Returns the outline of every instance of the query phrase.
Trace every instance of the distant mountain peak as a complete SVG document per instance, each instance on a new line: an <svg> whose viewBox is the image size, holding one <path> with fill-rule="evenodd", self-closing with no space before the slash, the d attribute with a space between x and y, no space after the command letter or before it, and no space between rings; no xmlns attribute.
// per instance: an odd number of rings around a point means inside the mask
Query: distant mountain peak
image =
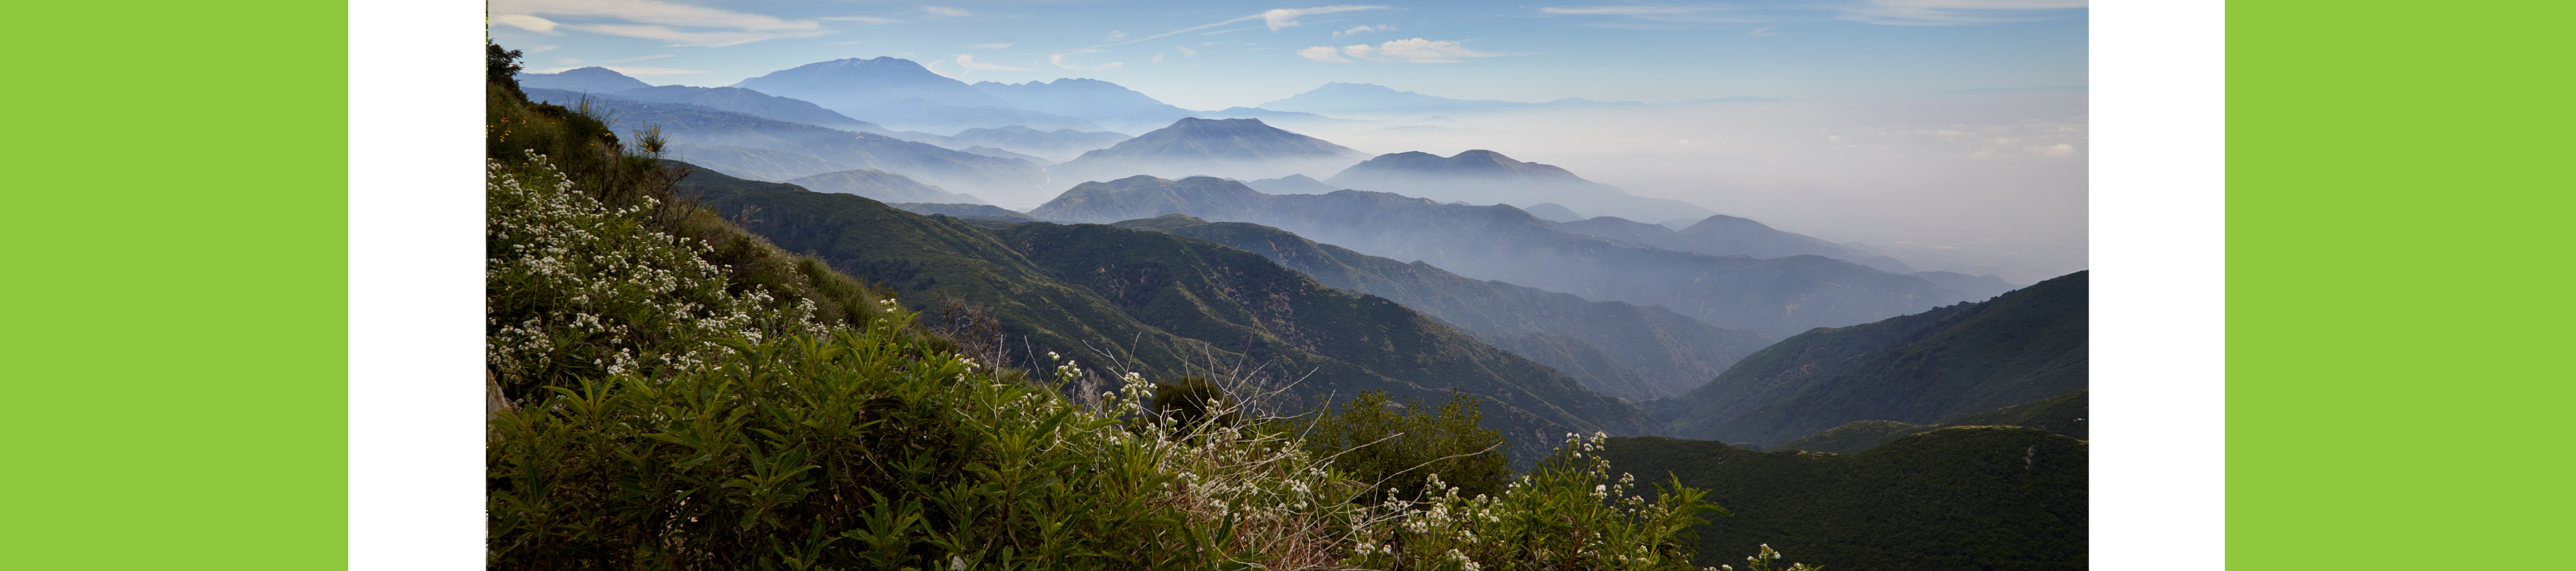
<svg viewBox="0 0 2576 571"><path fill-rule="evenodd" d="M564 90L591 93L602 93L652 87L651 85L611 69L593 66L572 69L550 74L521 73L518 78L523 87Z"/></svg>

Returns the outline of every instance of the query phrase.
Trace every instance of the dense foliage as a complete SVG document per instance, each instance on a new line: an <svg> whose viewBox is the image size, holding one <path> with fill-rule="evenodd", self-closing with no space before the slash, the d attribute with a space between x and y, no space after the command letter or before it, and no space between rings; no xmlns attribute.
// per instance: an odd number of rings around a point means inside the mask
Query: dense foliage
<svg viewBox="0 0 2576 571"><path fill-rule="evenodd" d="M1653 437L1612 438L1603 453L1613 469L1656 480L1676 479L1733 512L1697 528L1701 565L1731 564L1730 555L1757 552L1764 543L1829 568L1904 571L2076 570L2088 567L2088 444L2082 441L2025 427L1974 426L1946 428L1902 437L1861 453L1847 455L1796 451L1754 452L1713 442Z"/></svg>
<svg viewBox="0 0 2576 571"><path fill-rule="evenodd" d="M1368 497L1377 501L1389 498L1383 490L1394 490L1393 499L1420 500L1428 490L1427 474L1442 474L1445 481L1470 495L1500 494L1511 476L1499 447L1504 443L1499 432L1477 426L1481 416L1473 397L1452 392L1450 400L1434 409L1417 399L1400 403L1391 401L1385 392L1369 391L1352 398L1338 414L1316 414L1295 427L1308 450L1318 456L1332 458L1334 466L1348 476L1369 484Z"/></svg>

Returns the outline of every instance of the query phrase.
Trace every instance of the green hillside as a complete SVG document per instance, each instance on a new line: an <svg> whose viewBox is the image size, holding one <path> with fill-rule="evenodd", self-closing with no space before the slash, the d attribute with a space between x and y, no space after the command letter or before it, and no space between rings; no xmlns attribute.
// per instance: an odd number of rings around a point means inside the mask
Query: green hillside
<svg viewBox="0 0 2576 571"><path fill-rule="evenodd" d="M1879 420L1857 421L1763 448L1767 450L1798 450L1840 453L1857 453L1907 435L1955 426L2019 426L2039 429L2087 441L2088 389L2079 389L2063 395L1970 415L1936 425L1917 425Z"/></svg>
<svg viewBox="0 0 2576 571"><path fill-rule="evenodd" d="M1210 240L1259 254L1337 288L1386 297L1472 333L1488 343L1544 363L1578 379L1597 392L1638 401L1682 393L1705 383L1742 357L1772 343L1772 339L1751 331L1715 327L1663 308L1612 301L1600 302L1508 283L1467 278L1421 262L1406 263L1317 242L1274 227L1238 222L1209 222L1178 214L1116 223L1122 227L1157 230Z"/></svg>
<svg viewBox="0 0 2576 571"><path fill-rule="evenodd" d="M1528 459L1567 432L1651 433L1653 422L1636 407L1593 393L1555 370L1485 344L1389 300L1338 291L1249 252L1177 235L1096 225L1024 224L983 228L988 222L919 215L854 195L815 192L699 171L680 183L680 193L702 195L702 204L790 251L809 252L842 271L891 288L914 309L938 313L950 298L993 317L1004 338L991 345L997 358L1018 366L1042 366L1050 351L1099 367L1124 367L1160 378L1190 375L1253 379L1264 388L1289 388L1275 401L1281 412L1291 414L1370 390L1385 390L1400 398L1440 401L1451 388L1488 399L1484 421L1510 439L1514 457Z"/></svg>
<svg viewBox="0 0 2576 571"><path fill-rule="evenodd" d="M2088 459L2086 442L2032 428L1978 426L1949 428L1901 437L1865 452L1845 455L1791 451L1754 452L1714 442L1651 437L1612 438L1604 453L1614 470L1653 482L1677 476L1683 485L1709 490L1707 498L1733 512L1698 527L1700 565L1726 564L1766 543L1803 561L1830 569L1895 571L2078 570L2088 567Z"/></svg>
<svg viewBox="0 0 2576 571"><path fill-rule="evenodd" d="M2001 407L2044 399L2087 386L2087 273L2078 271L1982 302L1953 305L1918 314L1843 328L1821 328L1790 338L1745 358L1709 383L1685 395L1646 404L1671 434L1729 442L1749 442L1767 446L1855 421L1884 420L1911 424L1931 424Z"/></svg>

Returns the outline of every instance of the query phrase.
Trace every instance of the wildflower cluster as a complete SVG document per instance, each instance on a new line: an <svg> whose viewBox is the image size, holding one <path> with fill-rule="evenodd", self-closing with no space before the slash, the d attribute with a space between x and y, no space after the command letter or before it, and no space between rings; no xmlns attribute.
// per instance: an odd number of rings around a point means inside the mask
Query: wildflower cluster
<svg viewBox="0 0 2576 571"><path fill-rule="evenodd" d="M1610 478L1608 461L1597 454L1608 435L1597 433L1589 438L1570 434L1557 455L1508 485L1498 497L1479 494L1468 498L1433 474L1426 478L1427 489L1440 492L1410 501L1392 493L1355 531L1357 543L1343 564L1354 567L1444 569L1475 571L1486 569L1615 569L1619 570L1690 569L1688 526L1704 522L1697 513L1723 510L1702 500L1702 492L1674 484L1660 487L1655 502L1638 495L1634 475Z"/></svg>
<svg viewBox="0 0 2576 571"><path fill-rule="evenodd" d="M782 334L818 332L810 299L783 305L766 290L755 287L738 294L727 291L726 270L703 259L712 246L651 229L646 214L659 203L650 198L623 208L605 205L579 189L545 157L529 151L519 167L487 161L487 362L517 397L536 385L570 385L572 379L690 368L725 350L714 339L738 336L754 340Z"/></svg>

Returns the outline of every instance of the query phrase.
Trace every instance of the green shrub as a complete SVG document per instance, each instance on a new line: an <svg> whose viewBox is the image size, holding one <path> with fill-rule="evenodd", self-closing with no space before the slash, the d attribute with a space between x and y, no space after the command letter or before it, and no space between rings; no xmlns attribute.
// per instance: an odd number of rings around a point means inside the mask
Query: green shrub
<svg viewBox="0 0 2576 571"><path fill-rule="evenodd" d="M1382 490L1393 487L1396 499L1421 499L1425 493L1439 493L1438 488L1425 488L1425 474L1440 474L1467 494L1500 494L1510 477L1499 431L1478 427L1481 417L1475 396L1452 392L1450 401L1433 410L1417 399L1401 404L1391 402L1385 391L1367 391L1346 402L1338 414L1316 412L1305 422L1287 428L1301 435L1305 448L1318 457L1331 457L1333 466L1349 477L1370 484L1370 493L1361 500L1373 503L1389 500Z"/></svg>

